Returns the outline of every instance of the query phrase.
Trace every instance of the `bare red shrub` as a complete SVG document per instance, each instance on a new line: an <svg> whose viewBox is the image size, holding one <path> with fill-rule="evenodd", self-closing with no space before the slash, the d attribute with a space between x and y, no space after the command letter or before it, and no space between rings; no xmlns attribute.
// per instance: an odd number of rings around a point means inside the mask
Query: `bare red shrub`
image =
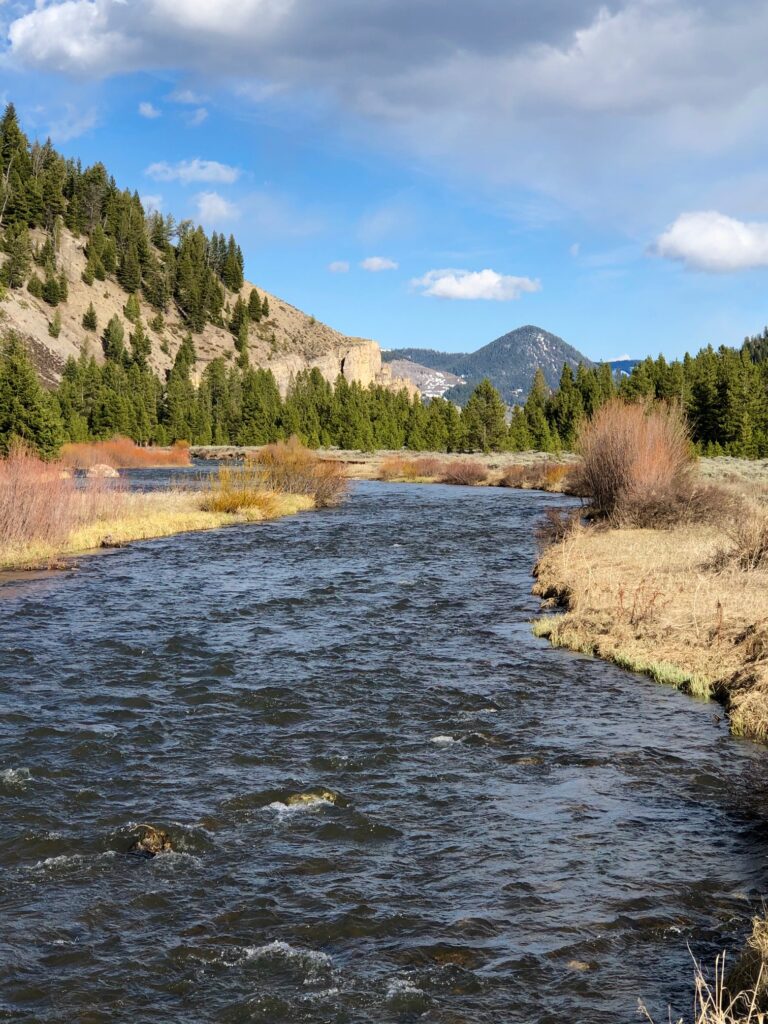
<svg viewBox="0 0 768 1024"><path fill-rule="evenodd" d="M460 485L477 485L486 481L489 474L488 469L480 463L472 460L458 460L460 461L447 462L444 471L444 475L442 479L444 483Z"/></svg>
<svg viewBox="0 0 768 1024"><path fill-rule="evenodd" d="M627 404L615 399L603 406L582 429L577 446L583 461L574 473L575 487L590 499L593 511L616 525L659 525L662 520L680 521L695 490L692 479L693 461L688 431L681 411L677 406L638 404Z"/></svg>
<svg viewBox="0 0 768 1024"><path fill-rule="evenodd" d="M63 445L61 459L65 466L85 469L98 464L108 465L114 468L141 468L190 465L189 446L187 442L176 442L172 448L141 447L129 438L118 436L106 441L71 444Z"/></svg>
<svg viewBox="0 0 768 1024"><path fill-rule="evenodd" d="M112 513L122 500L122 489L111 481L78 479L61 463L41 461L30 449L18 444L12 448L8 456L0 461L0 547L10 547L32 543L57 544L65 541L74 528Z"/></svg>

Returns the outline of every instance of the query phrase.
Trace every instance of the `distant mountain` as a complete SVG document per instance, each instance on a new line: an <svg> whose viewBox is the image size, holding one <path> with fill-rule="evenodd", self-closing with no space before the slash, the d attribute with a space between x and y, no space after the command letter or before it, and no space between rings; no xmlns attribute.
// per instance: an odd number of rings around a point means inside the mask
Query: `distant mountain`
<svg viewBox="0 0 768 1024"><path fill-rule="evenodd" d="M390 349L392 350L382 349L382 360L389 363L400 360L407 360L416 364L432 369L455 374L453 365L469 356L465 353L444 353L433 349L419 348L406 348Z"/></svg>
<svg viewBox="0 0 768 1024"><path fill-rule="evenodd" d="M442 397L450 388L464 384L464 379L446 370L438 369L423 365L410 359L387 360L387 364L394 378L401 380L409 380L425 398Z"/></svg>
<svg viewBox="0 0 768 1024"><path fill-rule="evenodd" d="M509 404L518 403L527 396L537 368L541 368L549 385L554 388L558 384L565 362L575 371L581 362L589 367L594 364L574 348L557 336L536 326L527 325L507 333L471 354L458 354L442 353L427 349L397 349L382 353L383 359L388 362L404 359L415 361L424 366L464 378L465 383L448 390L445 396L461 405L478 382L487 376Z"/></svg>
<svg viewBox="0 0 768 1024"><path fill-rule="evenodd" d="M629 376L633 369L643 360L637 359L619 359L609 361L609 364L614 372L619 374L622 376Z"/></svg>

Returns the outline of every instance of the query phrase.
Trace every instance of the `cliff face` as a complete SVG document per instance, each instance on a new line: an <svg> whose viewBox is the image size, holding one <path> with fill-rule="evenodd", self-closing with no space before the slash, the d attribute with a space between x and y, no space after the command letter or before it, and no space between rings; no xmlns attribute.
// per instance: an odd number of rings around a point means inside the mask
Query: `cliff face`
<svg viewBox="0 0 768 1024"><path fill-rule="evenodd" d="M133 326L123 314L128 295L114 280L96 281L89 287L80 278L86 265L85 241L63 230L58 258L68 281L68 300L56 307L62 320L59 337L51 338L48 328L55 311L42 300L34 297L25 289L10 290L0 305L0 332L15 331L24 339L45 383L57 384L67 358L79 356L84 347L102 362L101 333L112 316L117 314L123 322L127 341ZM256 285L259 294L268 298L269 316L260 323L251 323L249 337L249 363L272 370L283 394L293 375L306 368L317 367L326 379L333 382L339 374L366 386L372 382L395 389L404 388L412 394L416 391L411 382L393 377L388 367L382 367L381 351L376 341L345 336ZM169 307L162 331L150 327L156 311L141 301L141 316L152 345L150 365L161 376L169 368L187 330L176 309ZM233 336L227 329L207 324L202 333L193 335L198 360L194 371L198 379L209 362L220 356L232 362L237 356ZM97 313L98 325L96 332L84 330L81 319L91 301ZM241 293L246 302L253 286L247 281ZM229 292L226 301L232 306L238 295Z"/></svg>

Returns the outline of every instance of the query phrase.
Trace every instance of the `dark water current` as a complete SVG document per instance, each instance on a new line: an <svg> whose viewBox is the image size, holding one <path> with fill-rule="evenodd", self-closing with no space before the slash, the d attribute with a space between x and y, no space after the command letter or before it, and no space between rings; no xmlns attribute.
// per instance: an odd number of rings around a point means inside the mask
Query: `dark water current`
<svg viewBox="0 0 768 1024"><path fill-rule="evenodd" d="M78 573L9 585L0 596L0 1020L32 1022L427 1022L433 1024L636 1021L638 996L666 1020L666 1004L687 1012L691 971L687 944L704 959L740 937L766 881L768 782L765 750L733 739L712 719L716 709L594 661L551 649L529 633L533 523L555 497L512 491L360 484L345 507L282 521L157 541L84 561ZM144 862L124 855L131 826L145 821L168 828L179 851ZM325 790L338 798L290 807L290 795Z"/></svg>

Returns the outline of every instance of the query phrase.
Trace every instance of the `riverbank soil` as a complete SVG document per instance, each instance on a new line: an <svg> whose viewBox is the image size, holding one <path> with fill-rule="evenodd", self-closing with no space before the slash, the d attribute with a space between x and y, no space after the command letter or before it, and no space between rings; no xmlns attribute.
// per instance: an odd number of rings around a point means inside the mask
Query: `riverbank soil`
<svg viewBox="0 0 768 1024"><path fill-rule="evenodd" d="M534 631L555 644L596 655L702 697L716 696L726 707L734 734L768 741L768 560L759 558L746 565L738 556L738 533L745 523L730 521L717 526L688 524L669 529L609 529L596 525L578 526L544 552L536 567L535 593L564 611L563 615L546 616L534 623ZM766 464L724 460L702 460L701 475L725 484L749 500L739 520L755 516L757 522L768 522Z"/></svg>

